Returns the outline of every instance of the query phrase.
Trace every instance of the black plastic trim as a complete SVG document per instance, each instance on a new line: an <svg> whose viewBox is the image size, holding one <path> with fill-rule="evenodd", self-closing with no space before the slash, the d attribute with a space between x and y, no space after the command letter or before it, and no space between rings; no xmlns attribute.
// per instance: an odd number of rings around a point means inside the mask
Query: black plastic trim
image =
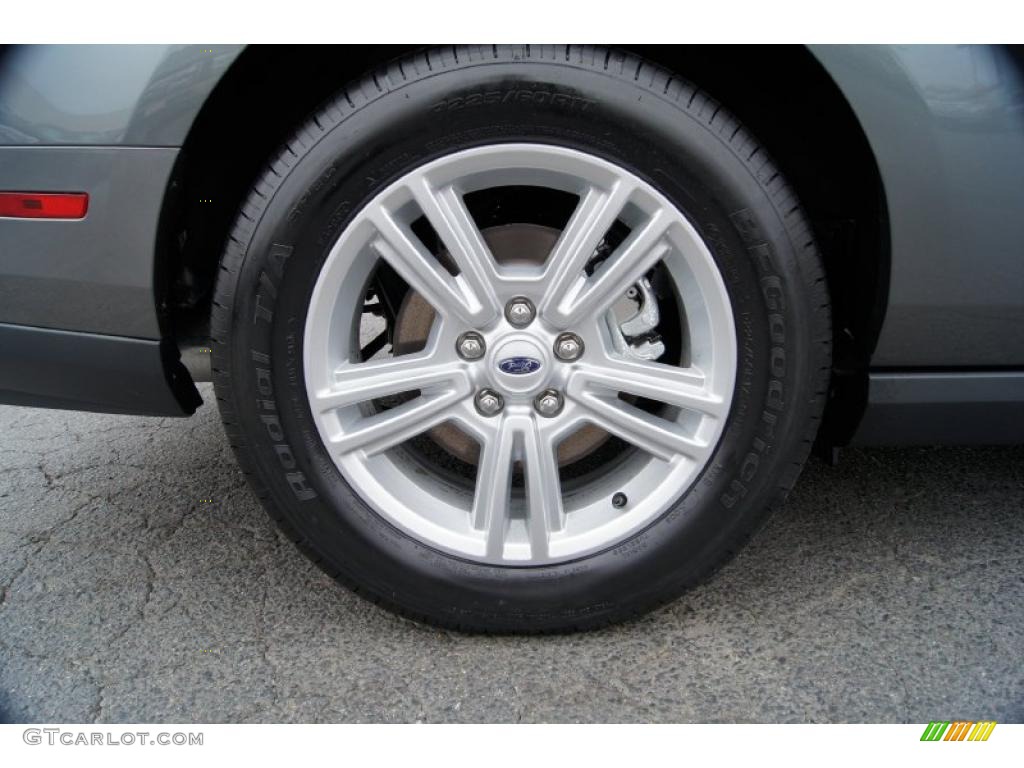
<svg viewBox="0 0 1024 768"><path fill-rule="evenodd" d="M1024 371L972 371L963 372L872 372L869 377L868 405L851 444L857 445L911 445L1024 444Z"/></svg>
<svg viewBox="0 0 1024 768"><path fill-rule="evenodd" d="M191 415L202 402L188 373L179 360L177 348L172 342L64 331L37 327L0 324L0 403L26 406L114 413L178 417Z"/></svg>

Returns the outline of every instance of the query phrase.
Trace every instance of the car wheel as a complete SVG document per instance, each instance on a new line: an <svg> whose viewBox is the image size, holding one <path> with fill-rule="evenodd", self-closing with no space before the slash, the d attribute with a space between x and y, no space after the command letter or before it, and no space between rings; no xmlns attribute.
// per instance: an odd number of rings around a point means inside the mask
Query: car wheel
<svg viewBox="0 0 1024 768"><path fill-rule="evenodd" d="M256 493L283 530L328 573L365 596L407 616L448 627L479 631L558 631L599 626L650 610L698 582L736 551L788 492L809 452L823 406L830 367L830 317L823 267L801 207L766 152L729 111L687 81L633 56L601 47L485 47L436 48L402 59L347 87L302 125L264 173L241 210L222 261L212 315L215 387L228 435Z"/></svg>

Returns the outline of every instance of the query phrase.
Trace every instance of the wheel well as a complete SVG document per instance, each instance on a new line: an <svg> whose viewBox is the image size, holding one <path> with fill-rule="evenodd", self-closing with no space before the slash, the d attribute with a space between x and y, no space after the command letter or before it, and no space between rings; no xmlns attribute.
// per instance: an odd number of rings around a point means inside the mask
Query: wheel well
<svg viewBox="0 0 1024 768"><path fill-rule="evenodd" d="M655 46L634 48L635 52L695 82L740 118L762 142L795 190L809 217L823 256L832 305L833 325L833 374L830 394L819 436L819 448L826 449L848 443L866 407L869 365L881 328L888 299L890 267L889 227L884 190L875 158L858 120L840 89L806 47L800 46Z"/></svg>
<svg viewBox="0 0 1024 768"><path fill-rule="evenodd" d="M852 434L866 403L867 369L879 333L887 299L889 268L888 228L884 192L874 156L854 114L839 89L806 48L798 46L635 46L628 49L698 84L739 117L768 148L797 193L808 214L823 253L833 308L834 345L833 384L820 438L823 447L845 444ZM349 81L412 48L397 46L252 46L243 51L207 101L187 136L173 177L158 250L157 283L167 328L181 342L206 343L214 275L234 217L260 172L302 119Z"/></svg>

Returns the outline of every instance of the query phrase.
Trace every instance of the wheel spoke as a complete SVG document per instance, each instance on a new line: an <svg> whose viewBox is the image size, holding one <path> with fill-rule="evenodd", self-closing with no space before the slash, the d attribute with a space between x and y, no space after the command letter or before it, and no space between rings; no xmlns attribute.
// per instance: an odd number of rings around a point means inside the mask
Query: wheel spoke
<svg viewBox="0 0 1024 768"><path fill-rule="evenodd" d="M709 445L684 433L680 425L666 419L653 415L615 397L599 395L584 391L577 401L586 411L584 418L599 427L642 450L664 461L671 461L679 454L696 461L702 461L710 449Z"/></svg>
<svg viewBox="0 0 1024 768"><path fill-rule="evenodd" d="M604 237L621 212L633 191L634 186L622 179L609 190L590 186L582 196L575 211L564 229L549 258L546 274L547 284L540 306L542 312L554 310L556 305L584 275L584 269Z"/></svg>
<svg viewBox="0 0 1024 768"><path fill-rule="evenodd" d="M407 356L339 366L334 372L332 385L317 392L314 399L314 406L321 412L326 412L349 405L447 383L450 388L468 391L468 383L464 372L458 363L439 360L432 354Z"/></svg>
<svg viewBox="0 0 1024 768"><path fill-rule="evenodd" d="M371 244L378 255L394 268L397 273L439 313L443 316L453 315L466 324L472 325L489 319L488 311L478 300L464 278L451 276L408 229L400 225L387 210L378 207L369 209L368 217L374 226L377 234Z"/></svg>
<svg viewBox="0 0 1024 768"><path fill-rule="evenodd" d="M484 443L477 472L477 481L472 512L473 528L485 531L487 557L501 559L509 529L512 468L515 460L521 461L525 478L526 500L526 522L531 560L543 559L548 556L550 534L564 527L564 513L555 447L530 416L510 415L504 417Z"/></svg>
<svg viewBox="0 0 1024 768"><path fill-rule="evenodd" d="M499 428L484 444L478 469L472 512L472 521L474 528L485 531L486 553L488 557L498 559L502 558L509 521L509 511L514 443L514 434L511 430Z"/></svg>
<svg viewBox="0 0 1024 768"><path fill-rule="evenodd" d="M564 525L564 516L561 489L556 452L553 444L544 437L535 420L525 419L519 431L522 442L522 458L524 467L528 509L527 514L527 525L532 559L548 558L550 532L562 529Z"/></svg>
<svg viewBox="0 0 1024 768"><path fill-rule="evenodd" d="M461 274L484 311L488 313L487 321L502 310L495 291L497 276L494 259L476 224L466 206L460 193L451 185L436 189L426 180L421 178L409 186L412 196L459 268Z"/></svg>
<svg viewBox="0 0 1024 768"><path fill-rule="evenodd" d="M339 435L330 440L331 447L339 455L362 449L368 456L380 453L396 446L448 420L450 411L454 403L465 396L465 392L458 389L450 389L435 393L421 395L394 408L369 416L359 418Z"/></svg>
<svg viewBox="0 0 1024 768"><path fill-rule="evenodd" d="M626 288L636 282L668 253L671 247L665 237L673 218L660 208L641 226L632 232L622 244L605 260L585 283L577 283L577 290L568 294L558 307L556 323L567 327L599 316L610 308Z"/></svg>
<svg viewBox="0 0 1024 768"><path fill-rule="evenodd" d="M694 411L720 419L726 409L723 398L707 390L705 375L697 368L680 368L654 362L643 362L609 357L597 364L582 363L573 374L568 386L570 392L577 394L583 391L598 388L613 393L621 392Z"/></svg>

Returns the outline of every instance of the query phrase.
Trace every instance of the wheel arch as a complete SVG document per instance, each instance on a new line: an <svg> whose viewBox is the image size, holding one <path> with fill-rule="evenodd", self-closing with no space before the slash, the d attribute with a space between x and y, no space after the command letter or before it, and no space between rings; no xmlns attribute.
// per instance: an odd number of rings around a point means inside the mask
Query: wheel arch
<svg viewBox="0 0 1024 768"><path fill-rule="evenodd" d="M860 123L841 90L810 50L801 46L745 47L715 46L636 46L624 48L696 83L735 113L768 148L805 206L824 256L833 309L835 332L833 386L820 437L823 446L845 444L856 428L866 403L868 364L881 327L887 302L890 261L888 221L884 190L877 163ZM211 287L230 227L253 182L300 121L347 82L415 48L408 46L251 46L243 49L202 105L188 132L166 196L157 251L158 299L170 333L183 345L205 343L212 296Z"/></svg>

